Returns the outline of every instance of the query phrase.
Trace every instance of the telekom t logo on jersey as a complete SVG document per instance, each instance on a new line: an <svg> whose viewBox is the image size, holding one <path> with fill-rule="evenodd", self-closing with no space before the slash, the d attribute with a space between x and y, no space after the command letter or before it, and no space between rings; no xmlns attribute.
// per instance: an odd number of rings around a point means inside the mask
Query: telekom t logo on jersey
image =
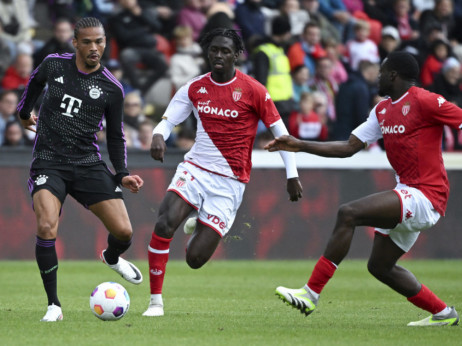
<svg viewBox="0 0 462 346"><path fill-rule="evenodd" d="M65 112L61 113L64 115L69 117L73 117L78 114L80 108L83 101L79 99L71 96L67 94L64 94L60 108L64 110Z"/></svg>

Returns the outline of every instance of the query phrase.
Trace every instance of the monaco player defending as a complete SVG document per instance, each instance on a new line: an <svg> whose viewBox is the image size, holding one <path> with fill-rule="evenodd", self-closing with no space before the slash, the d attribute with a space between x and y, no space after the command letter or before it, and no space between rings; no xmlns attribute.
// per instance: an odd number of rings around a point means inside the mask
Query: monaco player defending
<svg viewBox="0 0 462 346"><path fill-rule="evenodd" d="M165 142L174 127L184 121L192 111L197 120L197 132L195 144L185 156L184 162L180 163L160 207L159 213L148 249L151 299L148 309L142 316L162 316L164 312L161 292L169 253L169 245L175 232L181 223L192 213L197 214L197 221L195 229L187 245L186 260L189 266L194 269L200 268L210 259L223 236L230 230L243 197L246 184L249 180L251 165L251 154L259 119L269 128L275 137L288 133L267 91L259 82L235 69L235 63L243 49L242 39L232 30L219 28L208 33L201 42L201 46L208 56L212 72L195 78L179 89L171 101L161 121L154 131L151 147L151 156L156 160L162 161L166 150ZM281 156L286 166L287 178L287 189L291 201L296 201L301 198L302 188L298 178L294 154L282 151Z"/></svg>
<svg viewBox="0 0 462 346"><path fill-rule="evenodd" d="M322 142L301 141L289 136L278 137L264 148L270 151L284 150L297 152L302 151L325 157L349 157L379 139L383 138L388 159L396 172L397 185L393 190L377 193L343 205L339 209L334 230L322 257L318 261L306 285L300 289L277 288L276 293L283 300L307 315L315 310L322 290L348 252L356 226L371 226L376 228L372 252L368 262L368 269L373 276L405 297L414 305L433 314L420 321L408 323L409 326L429 326L458 325L459 317L454 307L449 307L428 288L419 282L412 273L396 264L399 258L412 248L420 232L433 226L445 212L449 191L448 179L443 163L441 149L443 126L447 125L454 128L460 128L462 124L462 110L442 97L415 86L419 73L417 61L410 54L403 52L393 52L382 63L379 80L379 94L387 97L376 105L365 122L353 131L348 141Z"/></svg>

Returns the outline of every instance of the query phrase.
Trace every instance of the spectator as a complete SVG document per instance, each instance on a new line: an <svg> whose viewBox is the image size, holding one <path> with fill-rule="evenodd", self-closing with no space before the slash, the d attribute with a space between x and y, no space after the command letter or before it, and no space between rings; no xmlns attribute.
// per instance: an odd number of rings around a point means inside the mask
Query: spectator
<svg viewBox="0 0 462 346"><path fill-rule="evenodd" d="M332 77L336 82L338 84L344 83L348 78L348 73L345 67L343 62L341 60L343 57L341 50L343 49L343 46L338 43L335 39L331 38L326 40L324 44L324 48L326 52L326 56L331 60L333 64L332 71Z"/></svg>
<svg viewBox="0 0 462 346"><path fill-rule="evenodd" d="M125 97L124 102L124 116L123 120L125 125L134 130L138 131L140 125L146 118L143 112L143 103L141 97L139 93L135 91L135 92L128 93Z"/></svg>
<svg viewBox="0 0 462 346"><path fill-rule="evenodd" d="M176 136L175 141L175 146L180 149L185 151L189 151L191 149L195 142L196 135L196 131L195 131L189 127L185 126L181 126L181 127Z"/></svg>
<svg viewBox="0 0 462 346"><path fill-rule="evenodd" d="M15 114L18 103L18 98L17 94L13 91L9 90L0 92L0 146L3 145L5 138L4 136L5 132L6 124L11 121L14 121L16 118Z"/></svg>
<svg viewBox="0 0 462 346"><path fill-rule="evenodd" d="M348 11L345 5L342 0L324 0L320 2L320 11L323 15L327 17L330 22L334 25L339 32L341 38L341 42L344 43L353 37L352 26L355 21L352 15Z"/></svg>
<svg viewBox="0 0 462 346"><path fill-rule="evenodd" d="M243 39L246 45L247 51L252 51L258 41L259 41L265 37L265 16L261 9L262 4L262 0L245 0L245 1L237 3L235 10L235 21L241 30Z"/></svg>
<svg viewBox="0 0 462 346"><path fill-rule="evenodd" d="M324 94L327 100L327 112L328 121L331 123L335 122L336 117L335 104L335 98L338 91L338 85L332 76L333 63L328 57L324 57L316 60L316 70L315 75L310 79L309 84L311 90L318 91Z"/></svg>
<svg viewBox="0 0 462 346"><path fill-rule="evenodd" d="M31 55L22 53L17 56L14 63L7 70L2 80L1 85L3 89L20 91L26 88L29 78L33 69L33 59Z"/></svg>
<svg viewBox="0 0 462 346"><path fill-rule="evenodd" d="M282 0L279 9L280 15L285 16L289 21L291 25L291 33L292 37L299 37L302 33L305 26L310 20L309 12L301 8L299 0Z"/></svg>
<svg viewBox="0 0 462 346"><path fill-rule="evenodd" d="M347 82L340 85L338 93L336 97L336 119L331 139L336 140L347 140L354 129L366 120L372 107L374 98L378 91L377 83L379 72L379 65L366 60L359 62L359 67L358 71L351 73Z"/></svg>
<svg viewBox="0 0 462 346"><path fill-rule="evenodd" d="M42 62L44 58L50 54L59 53L57 54L68 53L72 53L75 51L71 41L73 37L73 29L72 24L68 18L62 18L57 20L54 24L53 32L53 36L48 40L40 50L36 51L33 55L34 67L36 67Z"/></svg>
<svg viewBox="0 0 462 346"><path fill-rule="evenodd" d="M315 23L318 25L321 31L321 41L324 41L328 39L334 39L338 42L342 41L341 40L340 34L336 27L319 11L320 4L320 0L301 0L301 4L302 8L306 10L310 17L310 22Z"/></svg>
<svg viewBox="0 0 462 346"><path fill-rule="evenodd" d="M440 94L448 101L453 103L460 107L462 104L462 84L461 79L462 75L461 70L461 64L455 57L449 57L444 63L440 73L436 77L434 83L429 88L430 91ZM452 129L448 127L445 127L443 142L443 147L445 151L458 151L462 150L462 136L459 130Z"/></svg>
<svg viewBox="0 0 462 346"><path fill-rule="evenodd" d="M452 33L455 26L455 22L453 4L453 0L435 0L435 5L433 9L426 10L421 14L419 23L421 32L425 32L436 25L440 25L442 29L445 38L449 38L449 35Z"/></svg>
<svg viewBox="0 0 462 346"><path fill-rule="evenodd" d="M380 61L382 62L387 56L390 53L398 48L400 44L400 38L398 30L392 26L385 26L382 30L381 35L382 37L378 47L379 51Z"/></svg>
<svg viewBox="0 0 462 346"><path fill-rule="evenodd" d="M50 17L51 21L54 23L57 19L62 18L66 18L75 23L76 14L74 0L48 0L48 10Z"/></svg>
<svg viewBox="0 0 462 346"><path fill-rule="evenodd" d="M301 95L299 107L300 110L292 112L289 118L289 133L296 138L307 140L327 140L328 136L327 119L323 118L314 111L314 99L312 94L308 92L305 92Z"/></svg>
<svg viewBox="0 0 462 346"><path fill-rule="evenodd" d="M12 56L11 52L10 47L4 38L0 35L0 79L1 81L3 77L5 72L8 68L10 65L12 61Z"/></svg>
<svg viewBox="0 0 462 346"><path fill-rule="evenodd" d="M192 29L193 33L193 39L197 42L200 34L207 21L206 15L206 11L203 9L201 0L185 0L184 8L180 9L178 16L177 24L183 26L188 26Z"/></svg>
<svg viewBox="0 0 462 346"><path fill-rule="evenodd" d="M191 28L187 26L177 26L175 29L173 34L175 43L176 51L172 56L170 62L170 76L176 91L181 87L181 86L194 77L200 74L205 61L202 57L202 50L199 44L193 40L193 33Z"/></svg>
<svg viewBox="0 0 462 346"><path fill-rule="evenodd" d="M131 84L125 78L123 70L118 60L116 59L111 59L106 63L106 67L121 84L123 88L125 96L126 95L134 91L136 91L135 90Z"/></svg>
<svg viewBox="0 0 462 346"><path fill-rule="evenodd" d="M135 88L140 90L142 94L146 94L153 85L166 73L168 66L163 55L156 48L157 41L155 35L161 28L161 23L155 15L153 8L144 8L139 5L137 0L118 0L122 10L110 20L110 28L120 50L120 60L124 74L129 80L131 85Z"/></svg>
<svg viewBox="0 0 462 346"><path fill-rule="evenodd" d="M405 41L408 40L416 40L419 36L418 23L411 15L411 0L393 0L392 6L389 12L388 20L386 24L397 28L401 40Z"/></svg>
<svg viewBox="0 0 462 346"><path fill-rule="evenodd" d="M290 22L284 17L278 16L273 19L272 26L272 35L264 42L255 48L253 58L254 78L266 87L282 119L287 126L288 122L288 117L295 107L293 100L293 94L292 79L290 73L290 65L289 60L284 51L284 44L291 38L290 27Z"/></svg>
<svg viewBox="0 0 462 346"><path fill-rule="evenodd" d="M345 55L349 66L352 71L357 71L360 61L367 60L373 63L380 63L380 58L378 50L378 47L375 42L368 38L370 33L370 25L367 21L363 20L358 20L354 26L354 39L348 40L346 47L346 51Z"/></svg>
<svg viewBox="0 0 462 346"><path fill-rule="evenodd" d="M440 72L444 62L450 55L451 52L449 43L444 40L438 39L433 42L431 52L425 60L421 71L420 78L423 87L429 87L433 82L436 75Z"/></svg>
<svg viewBox="0 0 462 346"><path fill-rule="evenodd" d="M143 8L151 7L154 11L154 14L157 18L161 24L161 28L159 32L162 36L167 38L169 41L172 37L172 33L174 28L177 24L177 19L179 11L183 6L184 0L139 0L140 4Z"/></svg>
<svg viewBox="0 0 462 346"><path fill-rule="evenodd" d="M150 149L152 139L153 131L156 125L151 119L145 119L144 121L139 124L139 126L136 140L134 142L133 147L143 150L147 150L146 151Z"/></svg>
<svg viewBox="0 0 462 346"><path fill-rule="evenodd" d="M291 69L292 69L299 65L303 64L307 66L312 77L315 73L316 60L326 56L326 52L321 45L321 30L318 24L309 22L305 26L300 40L291 45L287 53L290 63Z"/></svg>
<svg viewBox="0 0 462 346"><path fill-rule="evenodd" d="M21 43L27 43L31 42L31 28L34 21L30 16L26 0L2 0L0 3L0 37L8 44L13 60L18 53L18 45Z"/></svg>
<svg viewBox="0 0 462 346"><path fill-rule="evenodd" d="M25 135L23 126L15 119L6 123L4 135L4 141L2 146L7 147L23 147L29 144Z"/></svg>
<svg viewBox="0 0 462 346"><path fill-rule="evenodd" d="M461 79L462 75L461 70L461 64L455 57L450 57L444 61L440 74L437 74L433 83L429 88L430 91L440 94L447 100L455 104L460 107L462 106L462 88Z"/></svg>
<svg viewBox="0 0 462 346"><path fill-rule="evenodd" d="M309 69L304 65L300 65L295 67L291 73L292 77L294 94L293 98L296 105L296 109L299 109L300 100L302 93L310 92L311 91L308 85L309 77L310 79Z"/></svg>

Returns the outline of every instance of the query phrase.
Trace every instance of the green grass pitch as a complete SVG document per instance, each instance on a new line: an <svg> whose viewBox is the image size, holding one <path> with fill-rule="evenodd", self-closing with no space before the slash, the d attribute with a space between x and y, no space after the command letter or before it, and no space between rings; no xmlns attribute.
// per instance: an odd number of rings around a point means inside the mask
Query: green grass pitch
<svg viewBox="0 0 462 346"><path fill-rule="evenodd" d="M408 303L406 299L374 279L367 271L365 260L345 260L323 292L317 310L307 317L283 303L273 293L278 285L297 288L305 283L314 265L314 261L211 261L200 270L190 270L183 261L169 261L164 289L165 316L153 318L141 317L149 298L149 284L147 261L136 262L144 274L144 281L139 287L126 282L115 273L96 261L61 261L58 273L58 288L65 320L57 323L38 322L46 311L46 301L36 263L31 261L0 261L0 345L169 345L420 345L462 345L462 326L452 327L413 328L405 326L410 321L422 319L429 314ZM462 260L404 260L400 264L414 272L418 278L450 305L454 305L462 313ZM94 287L103 281L117 281L127 289L131 298L130 310L123 319L113 322L103 322L94 317L89 308L89 296Z"/></svg>

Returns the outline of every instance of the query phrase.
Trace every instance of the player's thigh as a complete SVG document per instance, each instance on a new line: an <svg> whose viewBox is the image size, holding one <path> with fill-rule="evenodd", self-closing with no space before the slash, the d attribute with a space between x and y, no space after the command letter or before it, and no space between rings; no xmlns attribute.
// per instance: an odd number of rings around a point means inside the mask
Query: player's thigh
<svg viewBox="0 0 462 346"><path fill-rule="evenodd" d="M109 232L115 236L120 239L125 238L130 239L132 234L132 228L131 224L126 207L122 199L109 199L91 205L89 208L103 223Z"/></svg>
<svg viewBox="0 0 462 346"><path fill-rule="evenodd" d="M56 238L58 229L59 219L60 212L62 205L60 201L53 193L46 189L40 189L33 194L33 199L34 211L36 216L37 222L37 234L40 238L45 239L52 239Z"/></svg>
<svg viewBox="0 0 462 346"><path fill-rule="evenodd" d="M373 194L343 205L342 204L341 211L352 214L355 220L356 226L368 226L386 228L393 228L401 221L401 202L399 197L393 190Z"/></svg>
<svg viewBox="0 0 462 346"><path fill-rule="evenodd" d="M86 208L103 201L114 199L123 199L123 194L121 188L113 175L105 164L101 163L93 166L86 167L82 166L76 168L75 178L69 190L69 194L74 198L82 205Z"/></svg>

